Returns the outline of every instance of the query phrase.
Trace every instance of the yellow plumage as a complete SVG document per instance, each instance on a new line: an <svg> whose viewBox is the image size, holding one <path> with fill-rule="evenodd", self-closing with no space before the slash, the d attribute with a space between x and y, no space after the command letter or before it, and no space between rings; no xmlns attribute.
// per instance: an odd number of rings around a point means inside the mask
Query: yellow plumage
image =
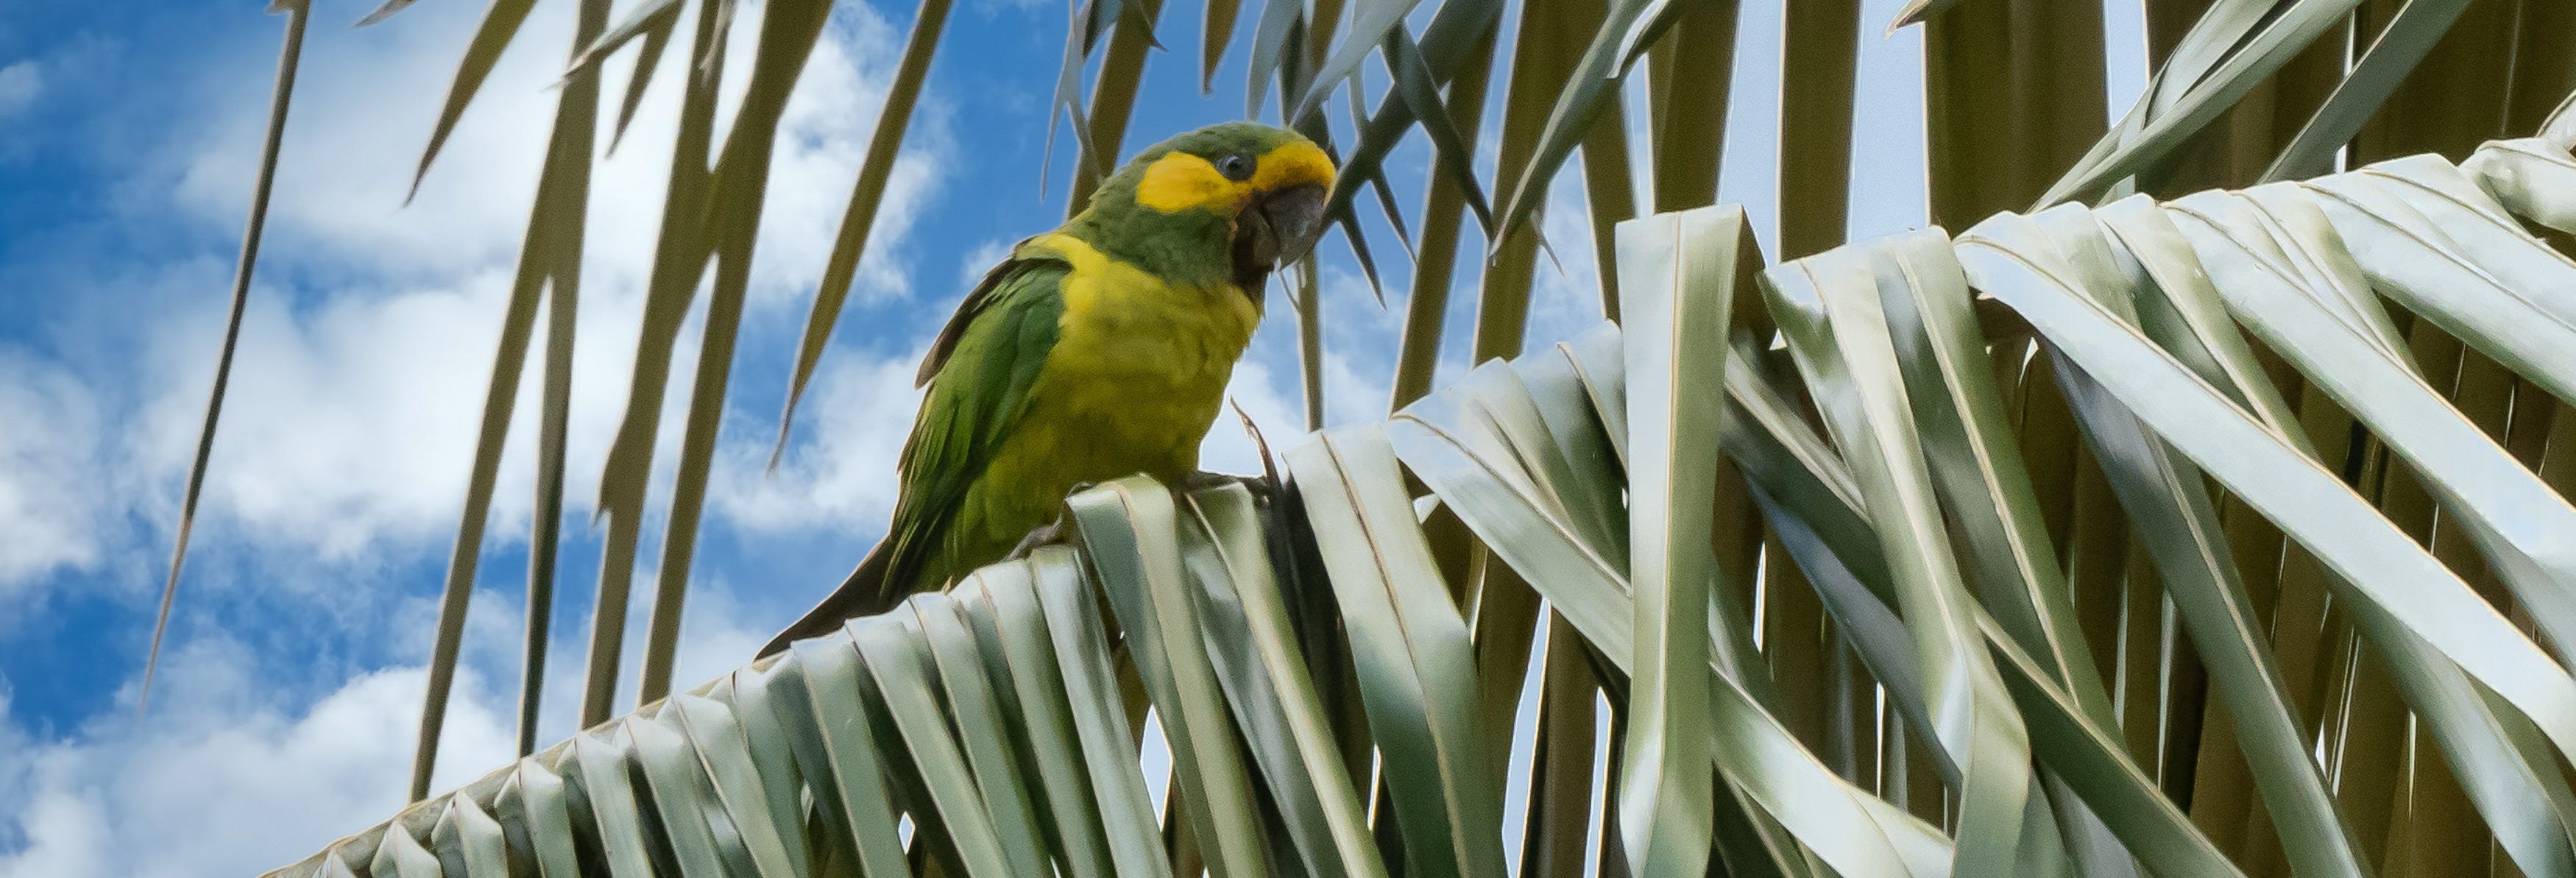
<svg viewBox="0 0 2576 878"><path fill-rule="evenodd" d="M1087 209L1056 231L1025 240L970 293L934 343L918 378L928 391L899 465L903 489L888 534L834 594L772 642L765 653L831 629L848 617L881 611L909 593L935 588L1004 556L1030 532L1056 519L1070 488L1142 473L1176 485L1196 472L1198 447L1219 411L1231 373L1259 321L1266 278L1281 260L1304 252L1319 230L1334 169L1321 149L1295 133L1245 122L1194 131L1152 148L1102 184Z"/></svg>
<svg viewBox="0 0 2576 878"><path fill-rule="evenodd" d="M948 549L958 556L997 555L1015 545L1031 524L1051 520L1071 486L1142 472L1175 484L1197 469L1198 447L1219 409L1233 366L1247 345L1261 315L1249 299L1230 290L1178 287L1068 236L1052 233L1023 246L1060 255L1073 267L1062 280L1064 302L1056 342L1031 389L1029 403L983 475L968 488L965 513L949 532Z"/></svg>

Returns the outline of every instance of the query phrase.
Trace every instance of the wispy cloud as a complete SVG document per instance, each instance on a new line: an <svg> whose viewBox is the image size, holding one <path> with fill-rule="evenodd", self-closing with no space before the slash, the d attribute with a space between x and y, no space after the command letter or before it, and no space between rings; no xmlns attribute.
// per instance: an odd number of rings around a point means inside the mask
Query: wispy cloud
<svg viewBox="0 0 2576 878"><path fill-rule="evenodd" d="M28 59L0 66L0 119L5 119L32 104L43 91L45 82L44 70L36 60Z"/></svg>
<svg viewBox="0 0 2576 878"><path fill-rule="evenodd" d="M161 59L173 88L202 96L169 115L100 104L79 130L117 129L143 147L99 157L102 222L139 241L215 243L136 247L146 260L0 248L0 272L41 281L22 298L48 310L0 328L0 511L0 598L22 608L77 596L120 606L113 631L78 631L84 649L112 648L91 686L118 693L94 714L30 723L0 677L0 877L246 874L287 862L394 811L405 789L434 603L424 594L451 540L539 150L551 119L568 11L540 10L455 133L414 203L402 204L415 162L478 9L426 3L390 26L315 35L308 48L263 256L199 520L195 554L150 718L136 724L128 649L140 649L221 329L227 241L237 234L265 111L265 83L274 32L235 47ZM708 530L844 532L873 527L891 505L892 455L911 419L910 359L875 355L874 327L848 336L827 361L780 480L762 477L769 436L759 404L736 403L722 446ZM867 5L843 5L783 118L754 271L745 350L790 350L892 72L900 34ZM666 68L620 149L596 166L575 362L567 518L579 528L625 400L678 98ZM507 760L522 618L515 566L486 563L447 733L438 785L459 783ZM739 663L803 597L737 592L737 575L702 554L689 600L677 678L688 685ZM915 219L943 182L944 111L934 90L899 163L858 284L860 304L906 296ZM538 367L529 367L496 494L491 544L504 555L526 539ZM541 737L572 732L590 615L569 599L558 610ZM40 99L44 67L0 62L0 119ZM652 593L652 571L639 571L624 662L629 705ZM681 331L665 436L685 410L699 330L697 317ZM759 7L751 5L727 81L744 82ZM660 455L665 480L679 443L666 437ZM623 55L606 72L622 86Z"/></svg>

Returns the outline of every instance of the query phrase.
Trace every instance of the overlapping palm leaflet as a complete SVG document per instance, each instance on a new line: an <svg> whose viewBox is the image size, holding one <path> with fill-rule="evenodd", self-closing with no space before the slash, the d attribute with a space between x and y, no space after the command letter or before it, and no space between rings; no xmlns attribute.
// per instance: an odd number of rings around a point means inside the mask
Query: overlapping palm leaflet
<svg viewBox="0 0 2576 878"><path fill-rule="evenodd" d="M1739 34L1734 0L1267 0L1208 0L1200 65L1248 52L1247 104L1331 146L1344 169L1330 206L1372 275L1400 283L1407 319L1389 419L1281 442L1279 482L1177 493L1133 479L1073 496L1074 538L683 693L668 673L776 121L831 8L828 1L767 0L746 82L719 82L734 0L646 0L612 28L605 0L578 0L580 25L502 343L440 631L413 806L280 875L1028 874L2431 875L2576 875L2576 688L2564 652L2576 636L2576 264L2576 115L2558 107L2576 80L2576 6L2545 0L2146 0L2149 87L2107 127L2101 7L2029 0L1917 0L1896 24L1923 29L1930 213L1941 229L1845 245L1855 46L1868 29L1854 0L1788 3L1782 34ZM531 630L542 631L560 510L568 350L588 164L601 113L597 58L622 50L642 56L611 131L623 130L649 77L685 80L670 187L627 417L602 481L609 534L581 735L538 751L528 682L518 762L434 798L425 787L496 468L539 302L550 298ZM612 717L617 651L675 334L698 295L709 308L662 551L640 707ZM1071 118L1089 186L1123 143L1160 3L1089 0L1076 14L1054 110ZM1545 185L1579 152L1609 320L1578 338L1524 344ZM795 362L789 408L829 338L950 8L924 0ZM1712 205L1736 45L1777 39L1783 64L1777 218ZM535 0L496 0L461 64L439 131L453 123ZM1475 276L1474 370L1430 393L1448 294ZM1419 209L1403 210L1379 163L1418 130L1436 157ZM1303 335L1309 417L1320 420L1320 305L1310 270L1292 302ZM1163 813L1154 814L1136 748L1149 706L1173 762ZM1373 200L1405 231L1410 273L1371 253L1355 212ZM747 95L727 130L714 130L716 93ZM1388 82L1373 94L1355 74L1375 54ZM1779 253L1754 247L1751 223L1776 223ZM306 11L290 0L288 77Z"/></svg>

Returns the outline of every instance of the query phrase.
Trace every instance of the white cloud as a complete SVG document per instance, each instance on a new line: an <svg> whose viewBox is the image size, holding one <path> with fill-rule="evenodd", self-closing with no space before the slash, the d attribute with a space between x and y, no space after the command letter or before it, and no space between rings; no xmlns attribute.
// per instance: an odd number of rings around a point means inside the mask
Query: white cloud
<svg viewBox="0 0 2576 878"><path fill-rule="evenodd" d="M336 838L383 819L402 806L425 672L415 667L364 674L305 710L286 711L259 704L250 693L175 686L163 691L202 693L157 709L138 732L132 714L121 711L101 718L73 739L40 742L0 728L0 835L19 835L27 844L0 855L0 878L86 878L253 874L293 861ZM509 758L509 721L472 672L463 675L447 721L439 788L451 787Z"/></svg>
<svg viewBox="0 0 2576 878"><path fill-rule="evenodd" d="M460 504L539 154L558 93L550 87L569 13L541 12L532 19L448 141L415 203L402 206L413 169L475 15L423 6L395 26L315 38L307 52L272 210L261 284L255 288L200 516L199 540L356 560L448 539ZM88 522L128 514L168 525L199 424L223 313L194 286L182 301L168 289L91 290L92 295L188 302L144 313L146 352L130 375L121 361L83 371L0 346L0 413L67 425L49 436L0 438L0 523L42 511L64 538L44 546L0 548L0 585L87 565L114 547ZM891 71L896 35L871 8L841 6L782 119L750 300L755 313L800 312L829 249ZM682 52L671 53L619 151L596 164L576 351L567 494L578 513L595 493L598 470L621 417L661 202ZM139 209L226 229L238 223L265 118L262 96L229 89L206 101L206 115L170 122L169 150L131 173ZM905 233L936 182L944 124L935 99L925 102L873 233L858 291L861 303L904 292ZM512 541L525 529L544 335L535 335L495 499L493 535ZM883 463L910 418L866 417L839 423L833 441L797 452L799 466L852 472ZM865 496L767 491L765 502L735 508L776 519L844 517L869 506ZM657 464L670 468L700 332L693 322L679 336ZM222 59L232 68L202 80L238 81L266 59L247 51ZM728 82L737 90L748 77L749 50L729 54ZM607 70L611 108L632 58L620 55ZM747 7L738 34L758 33L757 7ZM782 320L748 319L745 333L773 330ZM878 457L838 462L824 459L843 450Z"/></svg>
<svg viewBox="0 0 2576 878"><path fill-rule="evenodd" d="M1597 254L1586 192L1579 168L1571 164L1551 182L1542 228L1555 255L1554 263L1543 253L1534 267L1532 296L1524 335L1524 352L1543 349L1592 327L1603 319Z"/></svg>
<svg viewBox="0 0 2576 878"><path fill-rule="evenodd" d="M0 118L5 118L31 105L44 89L45 81L43 69L37 61L31 59L0 66Z"/></svg>
<svg viewBox="0 0 2576 878"><path fill-rule="evenodd" d="M401 200L477 8L424 4L391 27L315 34L308 48L271 220L195 539L201 560L216 546L260 575L192 576L188 588L269 592L323 616L242 627L184 596L180 611L218 624L176 625L147 725L133 727L131 678L114 707L55 736L0 720L0 876L243 874L283 864L394 812L406 784L423 676L417 666L367 670L345 655L280 655L280 624L325 624L332 640L386 644L370 661L416 662L427 650L430 599L383 597L378 569L435 555L452 534L526 211L566 30L559 9L538 12L462 123L412 206ZM115 332L76 324L0 348L0 425L0 433L0 597L27 607L80 570L141 559L135 569L158 572L224 318L214 271L140 265L63 300L109 303L96 318ZM841 5L782 121L745 333L774 332L800 314L834 234L894 62L895 33L866 5ZM757 526L845 527L886 514L894 451L911 419L910 362L875 362L844 348L827 360L783 481L760 482L768 434L727 432L710 518ZM675 50L621 149L595 169L571 413L568 517L582 517L622 410L667 163ZM167 150L120 169L113 203L137 229L188 223L210 236L237 231L263 122L265 91L207 87L199 116L136 122ZM450 787L507 759L510 729L523 609L478 594L438 782ZM739 605L722 571L700 570L691 592L675 679L688 686L740 663L769 635L760 608ZM935 159L899 161L859 282L857 302L902 296L911 219L941 178ZM525 538L540 361L531 357L494 501L495 540ZM540 739L572 731L587 650L587 620L558 621ZM666 480L700 336L697 317L681 331L658 456ZM254 45L175 78L192 84L265 80L270 46ZM653 596L651 570L637 572L620 707L630 706ZM947 135L934 94L914 124L907 155L934 156ZM759 7L746 4L727 81L743 83ZM120 598L146 609L158 577L116 575ZM628 60L608 67L611 105Z"/></svg>
<svg viewBox="0 0 2576 878"><path fill-rule="evenodd" d="M137 724L130 682L110 709L58 739L0 722L0 878L46 878L220 876L253 874L296 861L337 838L389 818L404 804L426 672L417 664L359 673L309 701L291 694L303 677L330 677L328 663L284 666L257 646L219 634L188 640L164 658L151 712ZM469 614L467 643L449 706L432 790L446 792L503 765L511 758L523 609L485 594ZM685 690L738 666L768 637L767 629L747 624L730 582L704 576L691 590L673 680ZM576 731L589 626L587 618L552 637L538 740L545 747ZM651 603L652 570L643 570L630 607L618 709L634 705ZM405 643L408 655L426 653L426 600L404 602L403 610L356 622L363 632ZM0 684L0 717L9 715L9 691Z"/></svg>
<svg viewBox="0 0 2576 878"><path fill-rule="evenodd" d="M1203 470L1257 476L1265 471L1257 446L1232 408L1238 404L1277 454L1304 432L1304 404L1293 372L1282 383L1265 362L1249 359L1237 365L1226 391L1229 405L1221 410L1200 448L1200 465Z"/></svg>
<svg viewBox="0 0 2576 878"><path fill-rule="evenodd" d="M102 546L95 536L106 524L105 503L97 496L103 486L82 481L85 474L99 473L97 449L101 427L97 404L75 378L58 369L0 349L0 382L0 424L18 425L12 429L0 429L0 532L10 535L0 542L0 597L12 593L12 583L23 583L35 573L61 567L86 568L99 562Z"/></svg>
<svg viewBox="0 0 2576 878"><path fill-rule="evenodd" d="M974 248L961 260L958 284L960 298L982 280L989 270L1009 256L1013 247L1013 242L1003 239L987 240Z"/></svg>
<svg viewBox="0 0 2576 878"><path fill-rule="evenodd" d="M824 361L801 403L792 445L773 475L766 470L775 434L767 430L741 430L721 447L711 482L709 506L740 527L761 531L824 529L865 533L883 528L896 497L896 461L919 405L920 393L913 386L917 356L865 361L853 353Z"/></svg>

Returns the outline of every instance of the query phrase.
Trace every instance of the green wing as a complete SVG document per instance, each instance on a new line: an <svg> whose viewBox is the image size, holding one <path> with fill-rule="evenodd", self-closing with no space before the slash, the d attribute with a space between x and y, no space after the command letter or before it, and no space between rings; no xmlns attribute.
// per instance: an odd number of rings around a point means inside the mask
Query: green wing
<svg viewBox="0 0 2576 878"><path fill-rule="evenodd" d="M986 469L1026 407L1030 391L1054 345L1063 304L1060 286L1071 265L1045 252L1018 252L988 273L947 324L924 361L916 381L930 387L899 462L900 494L890 531L833 593L761 649L764 656L783 650L794 640L818 636L839 628L845 619L884 612L913 592L940 556L944 533L955 523L969 487Z"/></svg>
<svg viewBox="0 0 2576 878"><path fill-rule="evenodd" d="M917 380L929 388L899 463L901 494L888 537L888 566L881 587L885 606L914 589L929 563L940 551L942 535L953 522L970 485L983 472L1026 407L1030 391L1056 341L1063 304L1061 285L1070 264L1041 254L1019 255L995 268L960 307L926 357Z"/></svg>

